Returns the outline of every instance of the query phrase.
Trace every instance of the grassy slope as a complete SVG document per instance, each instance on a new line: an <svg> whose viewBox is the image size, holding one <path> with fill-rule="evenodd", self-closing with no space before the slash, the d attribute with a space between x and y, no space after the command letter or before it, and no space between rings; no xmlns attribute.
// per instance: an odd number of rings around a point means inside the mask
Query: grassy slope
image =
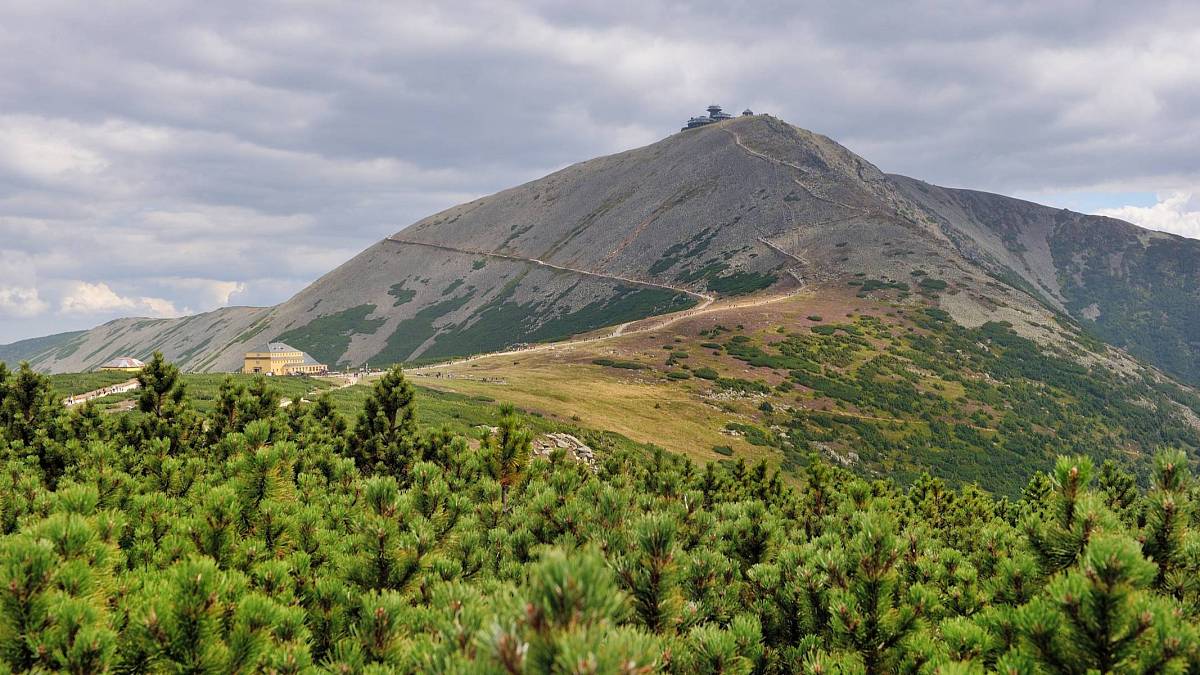
<svg viewBox="0 0 1200 675"><path fill-rule="evenodd" d="M437 389L491 397L562 418L577 417L586 425L615 430L638 441L652 442L702 461L721 459L714 446L730 446L737 457L764 458L786 469L796 468L813 449L846 461L868 475L886 475L905 480L926 468L954 482L974 481L1008 494L1018 491L1033 470L1047 468L1055 453L1076 452L1120 459L1136 469L1144 469L1146 456L1159 444L1200 447L1198 431L1186 423L1172 397L1200 412L1200 400L1176 387L1077 366L1077 355L1053 354L1036 348L998 323L970 331L923 310L929 300L912 296L902 307L895 302L903 291L879 288L867 294L848 291L688 319L661 333L647 333L550 351L484 359L420 372L418 381ZM637 363L642 369L596 365L597 359Z"/></svg>
<svg viewBox="0 0 1200 675"><path fill-rule="evenodd" d="M468 395L417 386L421 391L418 401L418 418L421 425L427 428L447 427L456 433L477 437L480 426L495 426L500 420L499 404L494 398L484 395ZM371 389L372 383L368 382L349 387L336 387L333 381L321 378L299 377L268 378L269 385L280 391L284 398L295 400L309 393L327 392L337 411L352 425ZM543 433L559 431L572 433L595 446L634 448L642 445L616 433L581 427L576 421L552 414L547 415L537 411L525 410L526 423L534 432ZM56 395L65 396L80 393L130 379L127 373L95 373L54 374L51 378ZM184 374L187 400L200 412L210 412L225 374ZM122 402L135 400L137 391L96 399L95 404L119 414ZM256 376L235 374L228 376L244 385L249 385Z"/></svg>

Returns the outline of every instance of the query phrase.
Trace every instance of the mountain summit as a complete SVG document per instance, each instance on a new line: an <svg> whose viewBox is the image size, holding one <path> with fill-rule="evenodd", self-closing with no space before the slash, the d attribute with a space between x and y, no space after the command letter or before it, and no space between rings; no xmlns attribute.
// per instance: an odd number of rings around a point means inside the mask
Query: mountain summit
<svg viewBox="0 0 1200 675"><path fill-rule="evenodd" d="M117 354L145 355L156 349L191 371L236 370L247 348L265 340L288 342L330 365L392 362L452 356L565 337L733 295L861 280L900 285L924 282L942 309L966 325L1005 319L1027 334L1050 341L1062 338L1056 322L1076 323L1193 383L1200 378L1200 242L1144 230L1121 221L1073 213L996 195L941 187L886 173L830 139L765 115L747 114L686 129L652 145L575 164L543 178L436 213L376 243L277 307L229 308L177 320L121 319L88 331L0 346L3 360L28 359L41 370L70 371L92 368Z"/></svg>

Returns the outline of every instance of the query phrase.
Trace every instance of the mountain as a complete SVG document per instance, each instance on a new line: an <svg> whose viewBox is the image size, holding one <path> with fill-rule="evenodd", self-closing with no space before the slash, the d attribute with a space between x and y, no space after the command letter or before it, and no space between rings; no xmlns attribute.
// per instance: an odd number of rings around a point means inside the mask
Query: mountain
<svg viewBox="0 0 1200 675"><path fill-rule="evenodd" d="M1113 218L1085 215L983 192L942 188L900 176L890 176L892 182L954 241L960 253L1002 281L1024 291L1055 310L1065 313L1102 339L1193 384L1200 383L1200 241L1148 230Z"/></svg>
<svg viewBox="0 0 1200 675"><path fill-rule="evenodd" d="M332 365L408 361L494 350L520 343L553 340L733 296L774 289L835 287L857 278L863 290L905 286L968 328L1005 320L1020 334L1053 346L1099 337L1191 384L1200 381L1200 243L1148 231L1120 221L1068 212L992 194L944 188L886 173L828 138L764 115L741 117L674 134L652 145L579 163L537 180L435 214L383 239L280 305L268 308L230 308L173 320L120 319L89 330L0 347L3 360L29 359L41 371L87 370L116 355L144 356L157 349L190 371L236 370L246 349L267 339L287 342Z"/></svg>

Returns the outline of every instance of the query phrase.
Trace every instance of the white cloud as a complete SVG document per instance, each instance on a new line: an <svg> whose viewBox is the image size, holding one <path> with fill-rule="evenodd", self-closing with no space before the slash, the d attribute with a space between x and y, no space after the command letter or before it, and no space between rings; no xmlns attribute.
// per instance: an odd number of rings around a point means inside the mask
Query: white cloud
<svg viewBox="0 0 1200 675"><path fill-rule="evenodd" d="M50 306L41 296L37 287L36 265L31 257L22 252L0 249L0 316L28 318L40 315Z"/></svg>
<svg viewBox="0 0 1200 675"><path fill-rule="evenodd" d="M211 281L208 285L208 292L210 295L212 305L217 306L224 306L230 303L230 299L233 295L244 293L247 285L241 282L223 281Z"/></svg>
<svg viewBox="0 0 1200 675"><path fill-rule="evenodd" d="M171 295L188 297L190 302L198 306L199 311L206 311L211 309L228 305L233 296L245 293L247 289L247 284L240 281L231 281L197 278L166 277L162 278L147 279L152 285L169 290Z"/></svg>
<svg viewBox="0 0 1200 675"><path fill-rule="evenodd" d="M24 318L39 315L47 309L48 305L40 297L37 288L16 286L0 286L0 315L5 315Z"/></svg>
<svg viewBox="0 0 1200 675"><path fill-rule="evenodd" d="M0 165L32 177L49 180L72 174L93 174L104 170L108 165L104 158L92 150L29 120L18 121L8 117L0 121Z"/></svg>
<svg viewBox="0 0 1200 675"><path fill-rule="evenodd" d="M139 313L154 317L174 317L182 314L170 300L152 297L125 297L120 295L104 282L91 283L80 281L75 283L63 297L60 303L60 311L65 314L90 314L94 315L121 312Z"/></svg>
<svg viewBox="0 0 1200 675"><path fill-rule="evenodd" d="M1148 207L1130 206L1097 210L1097 214L1125 220L1145 228L1200 239L1200 193L1179 191L1159 196L1158 203Z"/></svg>

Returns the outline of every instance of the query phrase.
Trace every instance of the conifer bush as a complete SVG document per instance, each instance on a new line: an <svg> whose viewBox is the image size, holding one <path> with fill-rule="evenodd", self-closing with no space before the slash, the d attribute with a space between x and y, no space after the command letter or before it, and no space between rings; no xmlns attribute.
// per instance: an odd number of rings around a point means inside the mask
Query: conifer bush
<svg viewBox="0 0 1200 675"><path fill-rule="evenodd" d="M0 672L53 672L908 673L1200 673L1200 518L1191 457L1170 448L1159 455L1145 485L1111 461L1097 468L1087 456L1061 458L1050 475L1034 475L1020 499L996 498L973 486L956 489L926 475L907 485L858 476L813 457L799 463L792 485L767 466L729 458L699 466L657 448L619 450L594 435L595 465L531 454L533 435L514 408L502 407L499 425L476 440L420 425L420 396L398 369L377 380L354 425L346 425L326 397L284 406L268 382L223 383L209 412L200 413L191 404L177 370L156 354L145 371L137 411L101 417L89 404L67 411L55 399L45 378L26 367L0 370Z"/></svg>

